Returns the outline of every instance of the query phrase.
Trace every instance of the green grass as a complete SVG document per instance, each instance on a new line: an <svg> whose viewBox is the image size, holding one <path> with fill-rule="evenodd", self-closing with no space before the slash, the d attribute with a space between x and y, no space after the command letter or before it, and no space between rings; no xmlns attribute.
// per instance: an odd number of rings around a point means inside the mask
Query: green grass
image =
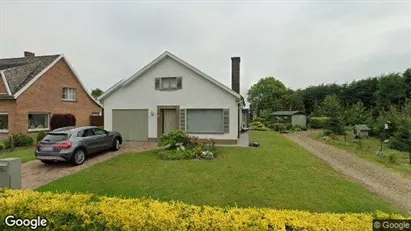
<svg viewBox="0 0 411 231"><path fill-rule="evenodd" d="M0 159L7 158L21 158L22 163L23 163L36 159L34 153L35 148L33 147L26 148L26 147L24 148L16 148L18 149L12 152L4 150L3 149L0 153Z"/></svg>
<svg viewBox="0 0 411 231"><path fill-rule="evenodd" d="M277 133L269 131L264 132L252 131L250 140L261 142L261 148L220 147L221 155L217 159L210 161L181 160L175 161L166 161L158 159L156 151L122 155L114 158L53 182L38 189L40 191L50 191L89 192L101 195L128 197L148 197L165 201L178 200L191 204L204 205L251 207L272 207L282 209L293 209L323 212L365 212L379 210L387 212L399 212L382 199L367 191L364 187L348 180L312 155Z"/></svg>
<svg viewBox="0 0 411 231"><path fill-rule="evenodd" d="M381 141L373 137L365 138L361 138L361 146L358 141L359 140L354 140L352 134L347 135L345 141L343 136L337 136L335 140L324 140L322 133L310 133L309 137L331 145L348 151L357 154L359 157L379 164L390 169L403 174L406 178L411 178L411 166L409 163L409 157L408 153L388 148L387 144L383 143L383 150L385 154L384 158L377 156L376 154L380 149L381 145ZM397 159L396 163L390 163L388 156L390 153L396 155L398 159Z"/></svg>

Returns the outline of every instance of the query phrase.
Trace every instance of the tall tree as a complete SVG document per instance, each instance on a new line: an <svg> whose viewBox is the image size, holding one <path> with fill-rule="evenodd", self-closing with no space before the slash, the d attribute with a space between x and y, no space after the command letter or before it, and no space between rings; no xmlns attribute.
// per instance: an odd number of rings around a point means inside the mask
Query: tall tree
<svg viewBox="0 0 411 231"><path fill-rule="evenodd" d="M379 78L378 89L375 96L376 96L377 104L380 110L387 110L390 106L392 104L399 106L401 106L404 104L406 96L406 87L405 80L398 74L387 74L389 75L384 75Z"/></svg>
<svg viewBox="0 0 411 231"><path fill-rule="evenodd" d="M97 88L93 89L92 88L91 95L96 99L104 93L101 89Z"/></svg>
<svg viewBox="0 0 411 231"><path fill-rule="evenodd" d="M320 115L332 118L333 117L338 117L338 118L342 117L343 107L340 100L336 94L330 94L332 95L327 95L322 103L320 104L319 109L319 113Z"/></svg>
<svg viewBox="0 0 411 231"><path fill-rule="evenodd" d="M372 123L372 118L371 111L367 109L361 101L356 102L358 103L352 105L349 109L345 111L345 121L347 125L353 125L362 124L371 125Z"/></svg>
<svg viewBox="0 0 411 231"><path fill-rule="evenodd" d="M255 84L250 88L247 94L247 100L253 107L253 109L256 113L258 117L263 110L268 110L269 112L281 109L280 98L288 91L284 84L280 81L273 77L267 77L262 79L261 79Z"/></svg>

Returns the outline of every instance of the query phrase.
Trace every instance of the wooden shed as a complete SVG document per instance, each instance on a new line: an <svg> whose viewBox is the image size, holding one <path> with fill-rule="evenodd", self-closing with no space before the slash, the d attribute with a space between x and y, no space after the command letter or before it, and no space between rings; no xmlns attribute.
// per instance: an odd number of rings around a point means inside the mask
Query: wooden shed
<svg viewBox="0 0 411 231"><path fill-rule="evenodd" d="M276 111L270 114L272 116L274 121L279 122L283 122L292 124L293 126L297 125L301 127L302 128L307 128L307 117L305 113L301 111Z"/></svg>

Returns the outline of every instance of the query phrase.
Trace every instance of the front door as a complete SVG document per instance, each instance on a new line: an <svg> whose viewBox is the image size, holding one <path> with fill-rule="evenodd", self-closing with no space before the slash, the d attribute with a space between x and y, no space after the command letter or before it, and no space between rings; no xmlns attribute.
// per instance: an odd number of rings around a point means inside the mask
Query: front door
<svg viewBox="0 0 411 231"><path fill-rule="evenodd" d="M177 113L176 109L163 109L163 134L167 133L171 131L176 130L178 129L177 124Z"/></svg>

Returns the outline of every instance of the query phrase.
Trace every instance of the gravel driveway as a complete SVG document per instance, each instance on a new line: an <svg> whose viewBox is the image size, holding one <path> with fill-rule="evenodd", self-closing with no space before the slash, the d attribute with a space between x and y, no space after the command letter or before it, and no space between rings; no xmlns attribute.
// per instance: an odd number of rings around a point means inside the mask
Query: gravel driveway
<svg viewBox="0 0 411 231"><path fill-rule="evenodd" d="M364 185L369 190L381 196L392 203L393 205L408 211L411 211L411 180L405 178L400 174L378 165L360 158L354 154L317 141L307 136L308 132L297 132L293 133L285 134L286 137L324 161L332 167L354 181Z"/></svg>
<svg viewBox="0 0 411 231"><path fill-rule="evenodd" d="M152 150L157 148L157 143L145 142L124 142L121 146L120 150L116 152L106 152L89 157L82 165L78 166L72 166L68 163L64 162L57 163L50 165L46 165L39 161L40 160L35 160L28 162L22 164L22 189L34 189L58 179L63 177L77 172L81 170L89 167L95 164L106 160L118 155L125 153L132 153L145 151Z"/></svg>

